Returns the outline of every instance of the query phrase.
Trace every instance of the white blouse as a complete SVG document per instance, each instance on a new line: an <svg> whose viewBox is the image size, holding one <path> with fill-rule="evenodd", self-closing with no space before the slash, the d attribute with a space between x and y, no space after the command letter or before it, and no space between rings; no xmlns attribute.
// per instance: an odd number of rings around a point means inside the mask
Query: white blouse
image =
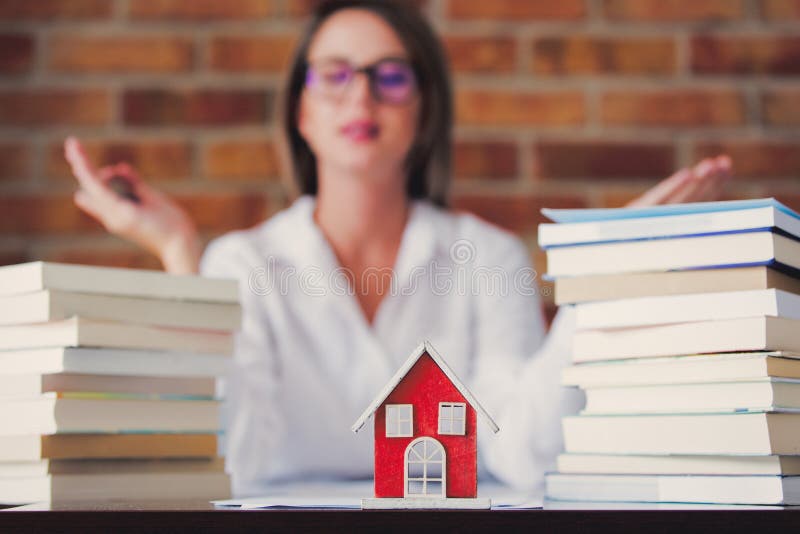
<svg viewBox="0 0 800 534"><path fill-rule="evenodd" d="M479 421L479 454L481 467L502 481L525 489L540 489L545 471L553 468L555 457L561 448L560 416L577 408L582 399L559 386L560 370L568 361L572 314L560 313L547 340L535 276L526 247L518 238L469 214L454 214L422 201L413 202L392 276L392 291L382 299L372 324L368 323L333 252L313 219L314 197L303 196L292 206L252 229L230 233L211 242L201 262L202 275L239 279L244 322L236 340L234 363L224 386L223 444L235 496L263 494L274 481L307 477L370 477L373 469L372 424L355 435L349 428L422 339L428 339L501 427L497 435Z"/></svg>

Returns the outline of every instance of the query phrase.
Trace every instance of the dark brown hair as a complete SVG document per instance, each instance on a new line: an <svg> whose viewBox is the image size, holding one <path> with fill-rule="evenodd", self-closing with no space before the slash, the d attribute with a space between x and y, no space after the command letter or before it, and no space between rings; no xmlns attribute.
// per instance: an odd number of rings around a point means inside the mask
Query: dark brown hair
<svg viewBox="0 0 800 534"><path fill-rule="evenodd" d="M393 28L404 45L416 74L421 98L420 117L414 142L406 158L407 193L410 198L426 198L441 206L446 205L450 179L453 112L451 85L446 57L442 45L429 24L413 2L394 0L328 0L318 5L301 37L290 66L288 77L278 106L281 124L283 146L295 187L299 193L316 195L318 188L317 166L315 156L299 131L297 124L300 97L304 88L308 50L313 37L326 19L339 10L347 8L365 9L380 16Z"/></svg>

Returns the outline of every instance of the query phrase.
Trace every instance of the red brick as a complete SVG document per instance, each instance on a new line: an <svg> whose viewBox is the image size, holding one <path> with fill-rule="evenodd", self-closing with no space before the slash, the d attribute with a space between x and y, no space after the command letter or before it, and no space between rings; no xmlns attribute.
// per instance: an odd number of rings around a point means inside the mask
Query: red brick
<svg viewBox="0 0 800 534"><path fill-rule="evenodd" d="M8 90L0 91L0 123L16 126L41 126L48 127L58 124L83 125L101 125L109 122L111 114L111 99L109 93L104 90L88 89L84 90L74 89L27 89L23 90Z"/></svg>
<svg viewBox="0 0 800 534"><path fill-rule="evenodd" d="M765 19L775 21L797 20L800 19L800 0L761 0L759 3L762 15Z"/></svg>
<svg viewBox="0 0 800 534"><path fill-rule="evenodd" d="M3 215L0 219L0 234L31 235L83 233L90 232L98 232L102 230L102 226L75 206L71 195L2 195L0 199L0 211Z"/></svg>
<svg viewBox="0 0 800 534"><path fill-rule="evenodd" d="M691 39L692 69L697 74L758 74L791 75L800 74L800 37L743 37L699 36Z"/></svg>
<svg viewBox="0 0 800 534"><path fill-rule="evenodd" d="M0 37L0 74L7 75L27 73L31 70L33 64L34 50L34 41L32 36L23 34L2 34Z"/></svg>
<svg viewBox="0 0 800 534"><path fill-rule="evenodd" d="M211 67L216 70L232 72L264 71L269 72L283 72L287 67L295 45L296 37L288 35L280 36L248 37L218 37L211 41L209 54Z"/></svg>
<svg viewBox="0 0 800 534"><path fill-rule="evenodd" d="M764 120L767 124L777 126L795 126L800 125L800 89L778 89L767 91L762 97L762 105L764 116Z"/></svg>
<svg viewBox="0 0 800 534"><path fill-rule="evenodd" d="M497 37L478 37L456 36L450 35L444 40L452 69L457 72L509 73L515 71L518 53L516 42L513 38Z"/></svg>
<svg viewBox="0 0 800 534"><path fill-rule="evenodd" d="M582 208L587 206L580 197L549 197L526 195L492 195L462 194L454 196L452 205L456 210L469 211L490 222L516 233L533 233L541 222L545 221L539 210L545 207L560 208Z"/></svg>
<svg viewBox="0 0 800 534"><path fill-rule="evenodd" d="M89 265L158 270L163 270L160 260L155 256L141 249L126 247L121 245L118 247L97 249L93 247L75 247L57 248L53 250L46 250L37 255L37 259L44 261Z"/></svg>
<svg viewBox="0 0 800 534"><path fill-rule="evenodd" d="M323 0L285 0L287 12L290 16L299 17L305 17L311 14L322 1ZM421 9L427 6L429 0L402 0L413 5L420 9Z"/></svg>
<svg viewBox="0 0 800 534"><path fill-rule="evenodd" d="M251 180L258 182L277 177L280 173L277 155L271 141L225 141L210 144L204 151L203 164L203 171L205 175L213 179L224 180L230 178Z"/></svg>
<svg viewBox="0 0 800 534"><path fill-rule="evenodd" d="M0 183L14 181L22 181L31 176L31 151L27 145L20 143L2 143L0 146Z"/></svg>
<svg viewBox="0 0 800 534"><path fill-rule="evenodd" d="M675 163L675 151L673 145L635 142L612 142L595 140L597 141L542 141L534 145L536 166L535 175L545 179L578 178L593 178L606 179L663 177L673 172Z"/></svg>
<svg viewBox="0 0 800 534"><path fill-rule="evenodd" d="M0 250L0 266L7 265L11 265L28 262L32 260L25 251L21 249L10 249L8 250Z"/></svg>
<svg viewBox="0 0 800 534"><path fill-rule="evenodd" d="M733 170L736 177L751 179L774 178L785 178L796 181L800 174L800 142L790 142L759 140L748 141L728 141L701 143L696 146L694 152L694 160L724 154L730 155L733 161Z"/></svg>
<svg viewBox="0 0 800 534"><path fill-rule="evenodd" d="M486 126L534 126L580 125L585 121L584 99L582 93L562 91L555 93L525 93L527 92L462 90L456 93L456 111L457 121L463 124Z"/></svg>
<svg viewBox="0 0 800 534"><path fill-rule="evenodd" d="M0 0L0 19L11 20L51 20L56 18L61 19L102 19L111 17L113 0L37 0L33 1L17 0Z"/></svg>
<svg viewBox="0 0 800 534"><path fill-rule="evenodd" d="M129 16L134 19L148 19L198 21L233 19L243 19L247 20L262 19L274 14L274 0L227 0L223 1L215 0L130 0Z"/></svg>
<svg viewBox="0 0 800 534"><path fill-rule="evenodd" d="M89 157L97 167L124 162L130 163L145 180L154 181L182 179L190 177L192 152L188 142L163 140L153 141L139 141L105 139L103 140L84 140L83 144ZM59 179L73 180L73 176L63 154L63 145L59 142L49 146L46 168L47 175Z"/></svg>
<svg viewBox="0 0 800 534"><path fill-rule="evenodd" d="M581 36L555 37L536 39L533 44L531 70L538 75L591 74L624 74L659 75L673 74L676 69L676 53L675 42L669 38L627 38L595 37Z"/></svg>
<svg viewBox="0 0 800 534"><path fill-rule="evenodd" d="M585 18L586 14L585 0L534 1L526 0L494 0L490 1L480 0L447 0L447 16L454 19L488 19L518 21L547 20L577 20Z"/></svg>
<svg viewBox="0 0 800 534"><path fill-rule="evenodd" d="M518 163L519 157L517 145L511 142L489 141L462 141L455 144L454 155L454 173L456 178L473 179L510 179L516 177L519 171Z"/></svg>
<svg viewBox="0 0 800 534"><path fill-rule="evenodd" d="M776 192L768 195L773 196L778 200L790 208L800 213L800 195L796 194L791 194L783 192Z"/></svg>
<svg viewBox="0 0 800 534"><path fill-rule="evenodd" d="M605 16L611 20L654 22L680 22L741 20L745 16L743 0L605 0L604 5Z"/></svg>
<svg viewBox="0 0 800 534"><path fill-rule="evenodd" d="M125 124L141 126L146 125L205 125L224 126L228 125L265 124L269 117L271 94L264 90L190 90L143 89L125 91L123 99Z"/></svg>
<svg viewBox="0 0 800 534"><path fill-rule="evenodd" d="M655 186L659 180L666 177L661 177L634 189L630 188L626 189L604 189L600 197L599 207L616 208L623 207L646 192L649 188Z"/></svg>
<svg viewBox="0 0 800 534"><path fill-rule="evenodd" d="M184 38L157 36L103 36L57 35L49 41L49 56L48 67L52 70L60 72L85 72L134 73L183 72L191 69L193 61L193 49L191 40Z"/></svg>
<svg viewBox="0 0 800 534"><path fill-rule="evenodd" d="M264 194L248 193L210 192L200 194L179 196L175 199L187 210L200 231L207 231L220 232L246 228L262 222L268 216L268 205L267 198Z"/></svg>
<svg viewBox="0 0 800 534"><path fill-rule="evenodd" d="M745 110L742 95L735 91L726 89L714 90L699 89L689 90L674 90L642 91L614 91L603 95L601 101L601 111L603 123L609 125L683 127L724 126L739 125L745 123Z"/></svg>

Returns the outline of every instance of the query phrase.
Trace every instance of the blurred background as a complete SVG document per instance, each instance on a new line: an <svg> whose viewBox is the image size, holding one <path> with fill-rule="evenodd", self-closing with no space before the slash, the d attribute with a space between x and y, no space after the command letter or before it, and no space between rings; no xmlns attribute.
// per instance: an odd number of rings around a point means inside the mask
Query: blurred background
<svg viewBox="0 0 800 534"><path fill-rule="evenodd" d="M732 155L736 177L730 198L775 196L796 209L800 209L800 0L417 0L445 40L455 75L457 118L453 206L473 212L519 234L528 241L540 272L545 266L534 245L540 207L616 207L629 200L650 185L702 157L723 152ZM177 197L190 211L206 238L258 223L287 204L273 147L273 101L295 39L314 1L297 0L0 0L0 265L37 259L159 269L157 259L111 236L71 203L75 184L61 153L67 133L80 136L99 165L127 159L145 178Z"/></svg>

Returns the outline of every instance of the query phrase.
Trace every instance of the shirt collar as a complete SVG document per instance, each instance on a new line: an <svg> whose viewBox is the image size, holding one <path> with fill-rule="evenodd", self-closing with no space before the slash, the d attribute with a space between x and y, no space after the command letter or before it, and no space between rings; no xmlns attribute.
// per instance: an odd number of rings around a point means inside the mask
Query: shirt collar
<svg viewBox="0 0 800 534"><path fill-rule="evenodd" d="M300 270L312 266L320 268L325 272L339 266L331 247L313 218L316 198L310 195L302 195L288 209L282 225L277 229L277 237L281 242L279 255ZM426 200L413 200L410 205L409 217L404 229L394 268L396 279L401 287L408 283L414 268L419 266L426 267L433 260L436 246L436 231L434 223L436 208ZM275 254L279 251L264 251L269 254Z"/></svg>

